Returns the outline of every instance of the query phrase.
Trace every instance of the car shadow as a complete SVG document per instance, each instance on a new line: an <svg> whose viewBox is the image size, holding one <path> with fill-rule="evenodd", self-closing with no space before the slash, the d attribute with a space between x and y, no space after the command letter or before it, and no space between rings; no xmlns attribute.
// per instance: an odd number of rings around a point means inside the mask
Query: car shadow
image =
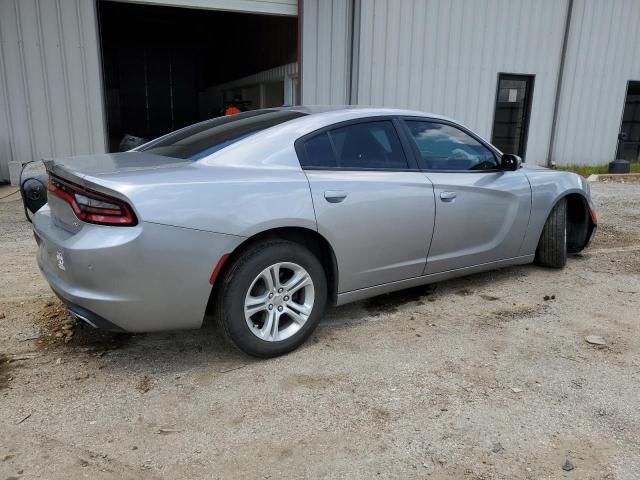
<svg viewBox="0 0 640 480"><path fill-rule="evenodd" d="M541 268L531 264L525 265L512 266L490 271L478 273L425 285L401 290L381 295L366 300L329 308L321 324L327 326L347 326L370 321L376 317L393 315L413 305L423 305L427 302L437 302L446 301L452 295L464 296L476 294L476 291L485 291L492 284L504 282L510 282L516 278L525 277L532 271ZM484 295L485 299L497 300L501 298L500 294L494 295ZM508 295L512 292L507 288L503 295Z"/></svg>
<svg viewBox="0 0 640 480"><path fill-rule="evenodd" d="M127 369L134 368L143 372L161 371L178 373L206 365L221 373L249 364L256 360L226 343L215 327L206 321L202 328L197 330L139 334L113 333L95 329L83 323L76 324L73 340L66 346L70 352L94 356L113 369L123 368Z"/></svg>
<svg viewBox="0 0 640 480"><path fill-rule="evenodd" d="M112 333L94 329L84 324L77 326L72 342L65 347L75 352L92 355L102 359L106 368L117 370L134 368L145 375L160 371L176 374L205 366L213 372L226 373L255 363L265 361L248 356L226 343L211 318L206 318L202 329L190 331L176 331L164 333L130 334ZM385 321L387 317L426 303L447 301L451 295L472 295L486 290L489 285L497 283L512 283L515 278L526 276L535 266L526 265L506 268L398 291L342 306L329 308L319 327L297 353L302 353L316 344L330 342L336 330L377 320ZM493 300L501 297L484 295Z"/></svg>

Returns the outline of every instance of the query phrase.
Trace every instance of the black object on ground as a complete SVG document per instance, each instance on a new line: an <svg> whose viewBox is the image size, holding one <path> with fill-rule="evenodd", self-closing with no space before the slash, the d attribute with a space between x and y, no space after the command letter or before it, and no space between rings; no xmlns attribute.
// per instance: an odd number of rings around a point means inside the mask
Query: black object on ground
<svg viewBox="0 0 640 480"><path fill-rule="evenodd" d="M630 173L630 162L626 160L618 158L613 161L609 163L608 169L608 173L617 174L623 174ZM618 146L616 151L617 157L622 151L623 145L627 137L626 133L620 133L618 136Z"/></svg>
<svg viewBox="0 0 640 480"><path fill-rule="evenodd" d="M608 173L617 174L623 174L630 173L630 162L626 160L621 159L617 159L609 163L608 169Z"/></svg>

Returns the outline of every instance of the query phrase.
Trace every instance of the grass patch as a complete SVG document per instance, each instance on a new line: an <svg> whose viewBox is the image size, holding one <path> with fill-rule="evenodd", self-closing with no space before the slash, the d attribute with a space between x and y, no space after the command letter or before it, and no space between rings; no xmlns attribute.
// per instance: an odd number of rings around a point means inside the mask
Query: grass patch
<svg viewBox="0 0 640 480"><path fill-rule="evenodd" d="M565 166L557 166L558 170L574 172L584 177L587 177L593 174L599 175L600 174L608 174L608 164L604 164L606 165L590 166L571 165ZM640 173L640 162L635 162L630 164L630 173Z"/></svg>

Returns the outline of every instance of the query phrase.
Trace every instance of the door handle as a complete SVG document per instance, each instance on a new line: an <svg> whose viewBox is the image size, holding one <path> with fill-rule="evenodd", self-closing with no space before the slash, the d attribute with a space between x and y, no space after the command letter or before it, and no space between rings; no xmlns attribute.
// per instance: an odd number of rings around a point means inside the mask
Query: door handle
<svg viewBox="0 0 640 480"><path fill-rule="evenodd" d="M347 196L349 194L345 191L333 190L329 190L324 192L324 196L326 200L330 203L339 203L343 201Z"/></svg>
<svg viewBox="0 0 640 480"><path fill-rule="evenodd" d="M440 197L442 201L449 202L453 201L457 196L457 193L452 191L444 191L440 193Z"/></svg>

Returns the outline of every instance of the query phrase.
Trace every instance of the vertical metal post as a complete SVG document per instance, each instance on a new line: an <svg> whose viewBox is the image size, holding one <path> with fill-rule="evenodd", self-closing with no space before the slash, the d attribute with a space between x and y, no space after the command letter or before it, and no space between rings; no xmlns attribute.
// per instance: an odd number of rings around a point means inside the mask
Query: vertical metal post
<svg viewBox="0 0 640 480"><path fill-rule="evenodd" d="M351 23L349 59L350 66L349 70L347 101L350 104L358 104L359 59L360 43L360 24L361 0L352 0L350 12L351 19Z"/></svg>
<svg viewBox="0 0 640 480"><path fill-rule="evenodd" d="M298 20L297 24L298 28L297 37L297 46L298 80L296 85L295 100L295 104L299 105L302 104L302 89L303 67L303 55L302 51L303 47L303 23L304 7L303 9L304 0L298 0L297 4L298 8Z"/></svg>
<svg viewBox="0 0 640 480"><path fill-rule="evenodd" d="M548 167L552 166L552 158L556 137L556 131L559 112L559 106L562 89L565 62L568 40L571 24L573 5L573 0L568 0L567 15L566 14L563 42L560 60L556 89L556 93L554 105L553 116L549 146L547 158L547 165Z"/></svg>

